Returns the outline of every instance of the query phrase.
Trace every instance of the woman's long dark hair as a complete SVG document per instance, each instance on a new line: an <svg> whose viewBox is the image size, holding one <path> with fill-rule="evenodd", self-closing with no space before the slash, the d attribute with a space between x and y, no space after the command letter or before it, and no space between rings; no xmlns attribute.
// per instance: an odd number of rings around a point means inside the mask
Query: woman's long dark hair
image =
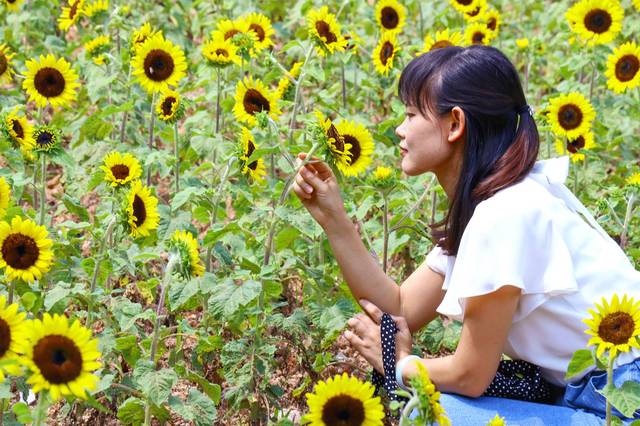
<svg viewBox="0 0 640 426"><path fill-rule="evenodd" d="M398 91L401 99L405 104L415 107L426 117L429 110L433 115L442 116L450 112L455 105L463 109L466 124L464 136L463 161L453 199L449 200L449 209L445 218L441 221L431 225L433 240L450 255L456 255L464 231L478 204L501 189L518 182L531 170L537 158L539 147L539 136L535 122L528 110L521 83L517 71L504 54L492 47L475 45L468 47L449 47L433 50L414 59L405 67L400 78Z"/></svg>

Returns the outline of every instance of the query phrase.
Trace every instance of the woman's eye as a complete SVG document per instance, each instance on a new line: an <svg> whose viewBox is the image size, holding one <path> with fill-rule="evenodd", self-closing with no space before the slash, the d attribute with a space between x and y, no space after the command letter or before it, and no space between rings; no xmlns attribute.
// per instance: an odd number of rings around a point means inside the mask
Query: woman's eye
<svg viewBox="0 0 640 426"><path fill-rule="evenodd" d="M405 115L410 118L416 115L414 113L406 112Z"/></svg>

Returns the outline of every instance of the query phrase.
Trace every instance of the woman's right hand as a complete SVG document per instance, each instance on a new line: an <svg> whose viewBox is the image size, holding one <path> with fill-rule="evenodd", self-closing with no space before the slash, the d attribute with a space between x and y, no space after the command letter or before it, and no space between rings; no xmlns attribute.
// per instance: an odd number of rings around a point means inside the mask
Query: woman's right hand
<svg viewBox="0 0 640 426"><path fill-rule="evenodd" d="M344 219L346 215L337 180L331 168L325 163L321 161L317 162L314 161L301 168L295 177L293 189L296 194L315 220L325 229L335 221ZM298 158L303 161L306 159L307 153L299 153ZM314 156L313 160L318 160Z"/></svg>

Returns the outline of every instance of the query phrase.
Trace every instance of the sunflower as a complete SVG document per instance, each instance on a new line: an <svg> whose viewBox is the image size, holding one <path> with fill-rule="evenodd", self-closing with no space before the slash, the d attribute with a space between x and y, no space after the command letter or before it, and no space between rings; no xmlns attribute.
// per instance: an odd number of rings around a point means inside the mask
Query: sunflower
<svg viewBox="0 0 640 426"><path fill-rule="evenodd" d="M480 8L483 3L486 3L486 0L450 0L450 2L455 9L462 13L465 13L476 10L479 6Z"/></svg>
<svg viewBox="0 0 640 426"><path fill-rule="evenodd" d="M228 20L230 19L223 19L217 22L216 28L211 34L211 38L214 39L221 38L225 40L233 40L234 36L238 34L245 33L249 32L249 23L244 19ZM252 33L257 34L253 30Z"/></svg>
<svg viewBox="0 0 640 426"><path fill-rule="evenodd" d="M28 153L32 151L35 145L35 142L33 138L33 127L28 120L24 116L18 115L18 109L16 108L5 116L4 125L11 140L24 153Z"/></svg>
<svg viewBox="0 0 640 426"><path fill-rule="evenodd" d="M344 373L330 378L326 381L320 381L315 385L313 393L307 393L306 397L309 411L303 418L303 422L315 426L344 425L375 426L383 424L384 412L380 397L374 397L374 386L368 382L362 382L355 377L351 377Z"/></svg>
<svg viewBox="0 0 640 426"><path fill-rule="evenodd" d="M8 10L13 12L18 11L20 6L19 6L22 1L23 0L4 0L4 2Z"/></svg>
<svg viewBox="0 0 640 426"><path fill-rule="evenodd" d="M441 426L451 426L451 421L447 416L439 401L440 399L440 392L438 392L430 379L428 371L424 365L420 362L415 362L419 373L411 379L411 383L417 394L419 401L419 415L418 422L422 421L425 424L437 424Z"/></svg>
<svg viewBox="0 0 640 426"><path fill-rule="evenodd" d="M521 38L515 40L516 46L520 49L525 49L529 46L529 42L528 38Z"/></svg>
<svg viewBox="0 0 640 426"><path fill-rule="evenodd" d="M11 50L6 44L0 44L0 84L4 81L8 83L12 81L13 70L12 69L12 58L16 55Z"/></svg>
<svg viewBox="0 0 640 426"><path fill-rule="evenodd" d="M156 105L156 112L160 120L172 124L181 119L184 115L185 108L183 100L178 92L172 90L168 90L162 93Z"/></svg>
<svg viewBox="0 0 640 426"><path fill-rule="evenodd" d="M28 321L25 321L26 314L22 312L18 312L18 304L13 304L7 305L5 296L3 294L0 298L0 362L13 361L14 365L10 364L4 366L0 366L0 383L4 382L4 377L5 373L16 375L20 374L20 368L18 364L19 356L19 345L26 337Z"/></svg>
<svg viewBox="0 0 640 426"><path fill-rule="evenodd" d="M11 193L9 184L6 181L4 177L0 177L0 218L3 218L9 205L10 197L10 193Z"/></svg>
<svg viewBox="0 0 640 426"><path fill-rule="evenodd" d="M400 32L406 21L406 8L396 0L379 0L376 4L376 8L375 12L377 21L383 32L384 31L393 31Z"/></svg>
<svg viewBox="0 0 640 426"><path fill-rule="evenodd" d="M382 166L378 166L374 171L373 175L370 176L368 180L371 185L379 187L387 187L392 185L395 180L395 176L392 169L388 167Z"/></svg>
<svg viewBox="0 0 640 426"><path fill-rule="evenodd" d="M133 32L131 40L131 50L135 52L138 48L142 46L147 40L161 33L151 26L149 22L146 22L138 29Z"/></svg>
<svg viewBox="0 0 640 426"><path fill-rule="evenodd" d="M459 32L449 32L449 29L444 29L446 30L436 32L435 36L427 35L424 40L424 46L422 51L418 53L418 55L437 49L452 46L459 46L462 44L463 38L462 34Z"/></svg>
<svg viewBox="0 0 640 426"><path fill-rule="evenodd" d="M77 73L72 69L70 64L63 58L56 59L52 54L45 56L40 55L39 60L32 59L26 62L27 70L23 87L27 92L30 101L34 101L38 107L45 107L48 101L54 107L66 107L76 99L77 91L79 86Z"/></svg>
<svg viewBox="0 0 640 426"><path fill-rule="evenodd" d="M136 51L131 63L133 70L132 74L137 77L140 84L148 93L152 93L166 90L171 86L177 86L178 82L186 75L187 65L184 53L181 48L175 45L170 41L165 39L162 34L157 34L152 37L147 39Z"/></svg>
<svg viewBox="0 0 640 426"><path fill-rule="evenodd" d="M134 237L143 236L147 237L150 233L149 231L157 229L159 222L159 216L157 208L158 201L156 197L152 195L150 190L147 186L143 186L140 181L134 181L127 197L127 205L128 223L130 227L130 235Z"/></svg>
<svg viewBox="0 0 640 426"><path fill-rule="evenodd" d="M287 75L286 75L279 80L278 85L276 92L277 97L281 99L286 97L290 91L289 89L292 87L292 78L294 81L298 78L303 62L298 61L293 64Z"/></svg>
<svg viewBox="0 0 640 426"><path fill-rule="evenodd" d="M608 87L617 93L621 93L628 89L632 89L640 85L640 48L633 42L628 42L616 48L612 54L608 56L607 67L605 74L608 79Z"/></svg>
<svg viewBox="0 0 640 426"><path fill-rule="evenodd" d="M139 178L142 174L142 170L139 162L134 156L129 153L122 154L115 151L108 154L104 159L104 165L99 167L105 172L105 181L109 182L112 187L116 187L125 185Z"/></svg>
<svg viewBox="0 0 640 426"><path fill-rule="evenodd" d="M496 35L492 31L488 30L487 25L481 22L473 22L466 27L464 34L465 43L468 45L488 45L494 37Z"/></svg>
<svg viewBox="0 0 640 426"><path fill-rule="evenodd" d="M64 31L68 31L70 27L74 25L77 21L81 15L82 11L84 7L84 0L69 0L68 7L63 7L61 15L58 19L58 25L59 29Z"/></svg>
<svg viewBox="0 0 640 426"><path fill-rule="evenodd" d="M253 180L260 181L264 180L264 176L266 176L266 170L263 159L259 158L249 163L248 162L251 156L258 147L249 129L243 126L240 137L240 147L241 153L240 158L241 172L246 175L250 176Z"/></svg>
<svg viewBox="0 0 640 426"><path fill-rule="evenodd" d="M566 17L570 27L573 32L590 46L607 43L613 40L621 30L624 10L618 0L581 0L573 5L566 13Z"/></svg>
<svg viewBox="0 0 640 426"><path fill-rule="evenodd" d="M567 139L566 143L560 140L556 140L556 150L559 154L563 154L569 153L572 161L573 162L583 161L585 157L584 150L590 150L595 147L594 137L592 131L588 131L571 139Z"/></svg>
<svg viewBox="0 0 640 426"><path fill-rule="evenodd" d="M234 63L240 65L242 60L238 54L238 49L231 40L225 40L223 37L219 36L206 42L202 47L202 53L211 65L222 68Z"/></svg>
<svg viewBox="0 0 640 426"><path fill-rule="evenodd" d="M567 137L569 140L575 138L589 130L595 117L595 112L589 101L582 95L576 92L572 92L568 94L564 94L550 100L548 118L553 130L557 135Z"/></svg>
<svg viewBox="0 0 640 426"><path fill-rule="evenodd" d="M640 10L640 0L632 0L632 2L635 7L639 12Z"/></svg>
<svg viewBox="0 0 640 426"><path fill-rule="evenodd" d="M324 148L325 156L329 162L338 166L340 170L349 166L350 162L350 154L351 144L345 141L345 138L342 137L333 123L329 118L325 118L321 112L315 111L315 115L317 120L317 124L321 133L320 138L325 141Z"/></svg>
<svg viewBox="0 0 640 426"><path fill-rule="evenodd" d="M238 120L254 127L256 123L255 115L260 112L264 111L274 120L281 112L277 105L277 95L273 93L258 79L254 80L250 77L245 77L245 79L238 82L236 87L235 102L233 109L233 113Z"/></svg>
<svg viewBox="0 0 640 426"><path fill-rule="evenodd" d="M629 185L636 187L640 187L640 173L634 173L626 179L626 183Z"/></svg>
<svg viewBox="0 0 640 426"><path fill-rule="evenodd" d="M386 32L382 34L381 38L373 52L372 59L377 72L383 75L387 75L394 65L394 61L400 49L396 39L396 33L392 32Z"/></svg>
<svg viewBox="0 0 640 426"><path fill-rule="evenodd" d="M60 145L61 138L60 131L50 126L38 126L33 133L34 146L34 150L38 152L47 152L55 151Z"/></svg>
<svg viewBox="0 0 640 426"><path fill-rule="evenodd" d="M98 359L101 355L98 349L98 340L92 337L92 331L82 326L77 319L70 325L66 316L55 314L44 313L42 320L38 319L32 320L26 329L25 338L21 345L22 354L21 361L32 373L26 383L33 385L32 390L35 393L48 389L54 401L63 396L75 396L83 399L87 398L86 391L95 389L99 380L92 372L102 366Z"/></svg>
<svg viewBox="0 0 640 426"><path fill-rule="evenodd" d="M496 9L492 8L487 8L487 10L482 14L480 19L486 24L486 28L493 33L497 35L501 22L501 15Z"/></svg>
<svg viewBox="0 0 640 426"><path fill-rule="evenodd" d="M5 268L5 277L10 280L19 279L30 283L39 278L51 268L53 253L51 249L52 241L47 238L48 234L45 227L36 225L33 221L15 216L10 223L6 222L0 222L0 268Z"/></svg>
<svg viewBox="0 0 640 426"><path fill-rule="evenodd" d="M488 422L486 426L506 426L505 419L497 414L496 414L494 418L493 418Z"/></svg>
<svg viewBox="0 0 640 426"><path fill-rule="evenodd" d="M318 45L317 54L324 57L326 53L332 54L336 51L344 51L348 43L341 33L341 28L334 14L328 12L328 6L323 6L319 9L314 9L309 12L306 17L309 34L315 40Z"/></svg>
<svg viewBox="0 0 640 426"><path fill-rule="evenodd" d="M109 0L94 0L89 4L85 5L81 13L90 18L100 13L108 11L109 4Z"/></svg>
<svg viewBox="0 0 640 426"><path fill-rule="evenodd" d="M465 21L472 22L480 20L485 12L486 12L489 6L485 0L475 0L473 8L463 12L463 17Z"/></svg>
<svg viewBox="0 0 640 426"><path fill-rule="evenodd" d="M610 302L602 297L602 305L595 304L597 310L589 309L592 318L582 320L590 327L584 332L592 337L586 345L597 345L597 357L601 356L605 350L609 350L612 360L620 352L628 352L632 347L640 348L640 308L640 301L636 301L633 297L629 297L625 294L621 301L616 293Z"/></svg>
<svg viewBox="0 0 640 426"><path fill-rule="evenodd" d="M361 124L345 120L337 123L335 126L339 134L343 139L345 144L350 144L349 155L349 160L348 164L343 163L339 163L338 167L345 176L357 176L365 171L372 160L371 156L374 149L373 139L369 131Z"/></svg>
<svg viewBox="0 0 640 426"><path fill-rule="evenodd" d="M105 53L109 51L110 37L102 35L84 44L84 47L88 56L90 56L96 65L100 65L104 64L105 58Z"/></svg>
<svg viewBox="0 0 640 426"><path fill-rule="evenodd" d="M254 45L255 50L259 51L268 48L273 45L272 37L275 33L269 18L261 14L253 12L243 18L247 25L249 31L255 33L257 40Z"/></svg>
<svg viewBox="0 0 640 426"><path fill-rule="evenodd" d="M203 275L205 269L199 257L198 243L197 241L190 232L184 231L176 230L170 240L170 245L176 248L180 252L181 264L184 275L188 278L192 276L194 277L198 277Z"/></svg>

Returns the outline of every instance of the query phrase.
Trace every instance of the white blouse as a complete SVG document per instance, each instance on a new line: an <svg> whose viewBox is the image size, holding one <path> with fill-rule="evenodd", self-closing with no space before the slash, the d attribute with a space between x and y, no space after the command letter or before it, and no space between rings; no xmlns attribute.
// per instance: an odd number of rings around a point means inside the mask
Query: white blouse
<svg viewBox="0 0 640 426"><path fill-rule="evenodd" d="M499 191L493 196L479 203L463 234L457 256L446 256L438 246L427 255L427 266L445 276L443 288L447 292L437 311L456 320L463 320L466 298L490 293L507 284L521 288L522 292L504 350L509 357L528 361L541 367L544 377L552 383L566 385L564 376L573 353L578 349L585 348L590 336L584 333L588 326L581 320L592 317L587 311L604 297L608 299L615 293L640 298L640 272L636 271L622 250L605 232L563 183L568 175L569 156L536 162L531 173L520 182ZM640 350L634 349L617 357L616 365L622 365L640 356Z"/></svg>

